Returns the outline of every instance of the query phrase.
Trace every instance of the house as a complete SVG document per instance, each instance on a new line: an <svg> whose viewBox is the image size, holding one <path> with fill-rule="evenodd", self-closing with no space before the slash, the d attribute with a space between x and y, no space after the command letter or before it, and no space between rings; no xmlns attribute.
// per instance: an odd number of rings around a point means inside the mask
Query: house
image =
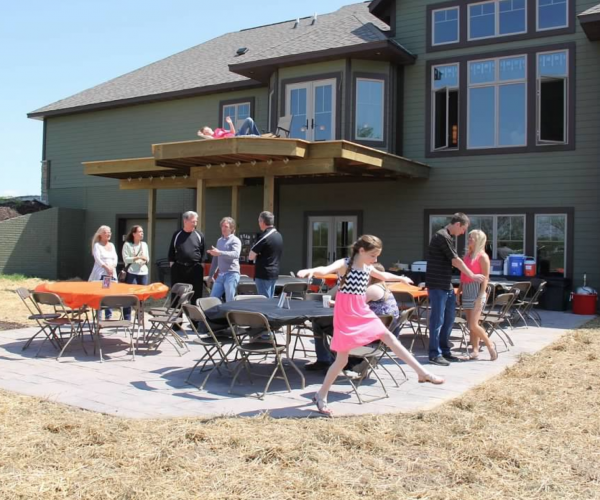
<svg viewBox="0 0 600 500"><path fill-rule="evenodd" d="M424 258L428 238L456 211L468 212L473 226L487 232L493 257L501 256L508 249L538 258L538 272L577 285L585 272L591 285L600 285L600 250L599 151L600 105L597 98L600 69L600 9L589 0L376 0L346 6L333 13L230 33L37 110L28 115L44 121L43 177L47 199L52 206L83 210L85 223L72 234L82 242L81 275L92 266L87 243L100 224L109 224L121 236L132 223L150 224L154 259L165 256L170 235L179 225L180 213L199 206L208 242L218 240L220 217L236 214L241 232L255 232L258 212L272 206L285 239L284 271L330 261L345 254L345 246L362 233L378 234L384 241L383 263L416 261ZM238 122L252 115L262 130L274 131L280 116L293 115L290 139L231 139L197 142L196 132L203 124L222 124L228 115Z"/></svg>

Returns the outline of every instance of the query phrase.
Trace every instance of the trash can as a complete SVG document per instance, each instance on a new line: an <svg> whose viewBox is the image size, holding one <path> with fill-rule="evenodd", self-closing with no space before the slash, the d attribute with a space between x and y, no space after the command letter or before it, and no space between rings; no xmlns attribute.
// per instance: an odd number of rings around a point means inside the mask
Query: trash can
<svg viewBox="0 0 600 500"><path fill-rule="evenodd" d="M168 259L160 259L155 262L158 272L158 280L162 283L171 286L171 270Z"/></svg>
<svg viewBox="0 0 600 500"><path fill-rule="evenodd" d="M545 291L540 298L540 306L547 310L558 311L566 311L569 297L569 292L571 285L571 280L566 278L543 278L547 283Z"/></svg>
<svg viewBox="0 0 600 500"><path fill-rule="evenodd" d="M598 293L571 293L572 303L572 310L573 314L586 315L596 315Z"/></svg>

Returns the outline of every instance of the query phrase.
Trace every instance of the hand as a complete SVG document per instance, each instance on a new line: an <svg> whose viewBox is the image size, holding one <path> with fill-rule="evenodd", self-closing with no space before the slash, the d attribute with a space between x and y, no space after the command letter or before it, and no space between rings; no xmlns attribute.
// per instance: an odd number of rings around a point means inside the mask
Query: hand
<svg viewBox="0 0 600 500"><path fill-rule="evenodd" d="M169 262L169 266L172 267L174 263L175 262Z"/></svg>
<svg viewBox="0 0 600 500"><path fill-rule="evenodd" d="M401 281L405 283L410 285L414 284L413 280L405 276L400 276L400 281Z"/></svg>
<svg viewBox="0 0 600 500"><path fill-rule="evenodd" d="M254 251L250 251L248 257L249 260L251 261L255 261L257 256L257 255Z"/></svg>
<svg viewBox="0 0 600 500"><path fill-rule="evenodd" d="M216 248L213 246L212 245L211 249L207 250L207 253L211 255L212 256L219 256L221 253L221 251Z"/></svg>
<svg viewBox="0 0 600 500"><path fill-rule="evenodd" d="M232 120L228 115L225 119L226 123L231 124L232 124Z"/></svg>
<svg viewBox="0 0 600 500"><path fill-rule="evenodd" d="M474 274L472 278L475 282L480 283L481 283L485 280L485 276L484 276L480 274Z"/></svg>
<svg viewBox="0 0 600 500"><path fill-rule="evenodd" d="M296 276L300 278L305 278L312 279L313 275L313 271L310 269L303 269L305 270L301 270L296 273Z"/></svg>

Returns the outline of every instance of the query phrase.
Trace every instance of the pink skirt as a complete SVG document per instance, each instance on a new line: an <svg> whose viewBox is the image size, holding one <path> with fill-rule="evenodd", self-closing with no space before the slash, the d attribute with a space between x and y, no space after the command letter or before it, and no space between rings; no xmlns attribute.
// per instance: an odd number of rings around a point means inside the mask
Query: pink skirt
<svg viewBox="0 0 600 500"><path fill-rule="evenodd" d="M355 348L363 346L380 339L382 335L388 331L380 319L367 305L365 295L346 294L339 291L335 298L334 315L334 332L330 347L332 351L341 352L347 352Z"/></svg>

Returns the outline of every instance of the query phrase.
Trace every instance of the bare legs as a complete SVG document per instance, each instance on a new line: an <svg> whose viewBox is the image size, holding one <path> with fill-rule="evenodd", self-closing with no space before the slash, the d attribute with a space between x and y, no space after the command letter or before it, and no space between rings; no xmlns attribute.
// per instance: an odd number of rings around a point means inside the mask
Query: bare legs
<svg viewBox="0 0 600 500"><path fill-rule="evenodd" d="M400 342L391 332L387 331L380 339L385 345L391 349L398 358L402 360L414 370L418 375L419 382L430 382L436 384L440 384L444 382L443 378L435 376L425 369ZM328 393L331 387L341 372L348 362L349 352L338 352L335 360L328 370L323 383L316 396L317 400L324 402L325 408ZM331 414L329 410L327 414Z"/></svg>
<svg viewBox="0 0 600 500"><path fill-rule="evenodd" d="M492 343L486 333L484 329L479 323L482 310L482 305L480 301L477 301L474 310L465 310L469 329L472 348L471 359L478 359L480 341L483 341L489 352L491 361L497 359L497 354Z"/></svg>

